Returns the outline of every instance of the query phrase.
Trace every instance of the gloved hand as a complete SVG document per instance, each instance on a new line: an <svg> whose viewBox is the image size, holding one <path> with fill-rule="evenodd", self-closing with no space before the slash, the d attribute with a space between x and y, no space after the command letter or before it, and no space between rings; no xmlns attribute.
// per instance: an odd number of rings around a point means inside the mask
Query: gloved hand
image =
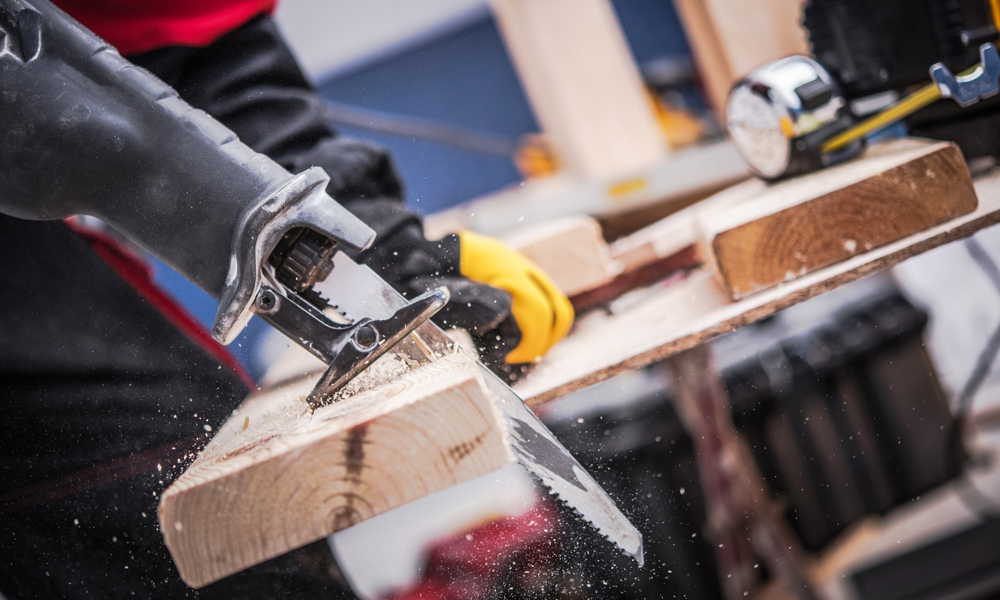
<svg viewBox="0 0 1000 600"><path fill-rule="evenodd" d="M511 313L521 333L520 343L506 355L505 359L508 364L535 363L570 331L574 317L574 311L568 299L556 286L546 274L527 258L495 239L466 231L458 234L460 245L459 261L461 274L470 279L506 291L512 296Z"/></svg>
<svg viewBox="0 0 1000 600"><path fill-rule="evenodd" d="M370 201L350 206L364 220L375 225L379 235L371 249L359 255L358 259L369 266L408 297L414 297L438 286L448 286L452 300L432 319L444 328L461 327L472 333L484 362L496 368L498 362L512 364L533 363L567 334L573 322L573 309L565 295L529 260L496 240L469 232L449 235L438 241L429 241L424 236L419 216L404 209L397 203Z"/></svg>

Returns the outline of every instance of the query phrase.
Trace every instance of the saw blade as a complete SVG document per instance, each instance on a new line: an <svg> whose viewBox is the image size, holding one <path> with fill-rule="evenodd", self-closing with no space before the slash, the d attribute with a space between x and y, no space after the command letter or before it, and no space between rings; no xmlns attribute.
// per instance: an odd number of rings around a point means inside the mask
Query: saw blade
<svg viewBox="0 0 1000 600"><path fill-rule="evenodd" d="M478 363L485 385L498 401L518 461L554 495L576 512L601 534L642 565L643 561L642 536L603 489L524 403L519 396L485 365ZM372 270L338 254L330 278L315 286L350 318L388 318L407 304L407 300ZM454 351L455 343L435 324L426 320L402 343L392 349L419 363L432 362Z"/></svg>
<svg viewBox="0 0 1000 600"><path fill-rule="evenodd" d="M333 267L330 274L325 280L314 285L313 289L322 294L332 304L350 320L359 320L366 317L378 320L384 320L389 318L409 302L403 296L368 267L355 262L343 252L338 252L333 259Z"/></svg>
<svg viewBox="0 0 1000 600"><path fill-rule="evenodd" d="M640 567L644 565L642 536L605 491L524 403L522 399L495 374L479 362L486 386L497 399L506 421L518 460L530 472L554 495L571 508L602 535L636 560Z"/></svg>

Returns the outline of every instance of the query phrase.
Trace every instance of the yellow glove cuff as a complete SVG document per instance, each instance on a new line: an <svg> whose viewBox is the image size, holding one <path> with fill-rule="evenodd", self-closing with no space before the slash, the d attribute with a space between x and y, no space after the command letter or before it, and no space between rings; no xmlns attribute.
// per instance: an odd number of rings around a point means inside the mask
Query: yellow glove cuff
<svg viewBox="0 0 1000 600"><path fill-rule="evenodd" d="M574 311L568 299L556 286L547 275L528 259L497 240L464 230L458 234L460 241L460 273L471 280L507 291L512 297L511 312L521 332L521 343L505 357L506 362L513 364L536 362L570 331L574 317Z"/></svg>

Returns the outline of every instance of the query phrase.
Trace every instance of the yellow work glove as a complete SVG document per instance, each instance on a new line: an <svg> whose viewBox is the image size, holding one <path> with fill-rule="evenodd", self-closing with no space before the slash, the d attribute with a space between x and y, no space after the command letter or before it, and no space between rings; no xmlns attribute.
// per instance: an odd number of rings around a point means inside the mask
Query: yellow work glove
<svg viewBox="0 0 1000 600"><path fill-rule="evenodd" d="M506 355L505 361L510 364L532 363L537 361L553 346L567 334L573 324L574 312L568 299L556 286L547 275L528 259L497 240L464 230L458 234L460 242L459 266L460 274L473 281L485 284L505 291L512 296L511 312L521 335L520 343Z"/></svg>
<svg viewBox="0 0 1000 600"><path fill-rule="evenodd" d="M513 367L534 362L566 335L573 322L573 310L568 300L543 272L526 258L494 239L468 232L448 235L440 240L426 240L420 216L395 202L374 199L351 207L376 228L378 236L372 247L357 255L357 259L370 267L409 299L440 286L447 286L452 298L432 319L443 328L463 328L471 333L484 363L511 383L525 371Z"/></svg>

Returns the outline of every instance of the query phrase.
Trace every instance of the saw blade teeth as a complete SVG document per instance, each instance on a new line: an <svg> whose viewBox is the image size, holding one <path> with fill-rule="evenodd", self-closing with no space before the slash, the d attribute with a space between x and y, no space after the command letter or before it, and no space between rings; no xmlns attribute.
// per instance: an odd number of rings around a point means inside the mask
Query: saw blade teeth
<svg viewBox="0 0 1000 600"><path fill-rule="evenodd" d="M332 315L326 310L323 311L327 316L333 318L336 322L341 322L341 320L346 324L352 324L356 321L349 315L337 304L327 302L327 309L332 310L336 315Z"/></svg>
<svg viewBox="0 0 1000 600"><path fill-rule="evenodd" d="M591 530L616 549L620 553L625 556L634 559L641 569L644 565L644 550L641 534L640 532L638 551L634 554L629 552L616 543L609 535L596 524L589 519L572 504L562 498L558 492L547 485L536 475L532 473L531 477L541 488L547 492L549 496L571 512L589 526Z"/></svg>

